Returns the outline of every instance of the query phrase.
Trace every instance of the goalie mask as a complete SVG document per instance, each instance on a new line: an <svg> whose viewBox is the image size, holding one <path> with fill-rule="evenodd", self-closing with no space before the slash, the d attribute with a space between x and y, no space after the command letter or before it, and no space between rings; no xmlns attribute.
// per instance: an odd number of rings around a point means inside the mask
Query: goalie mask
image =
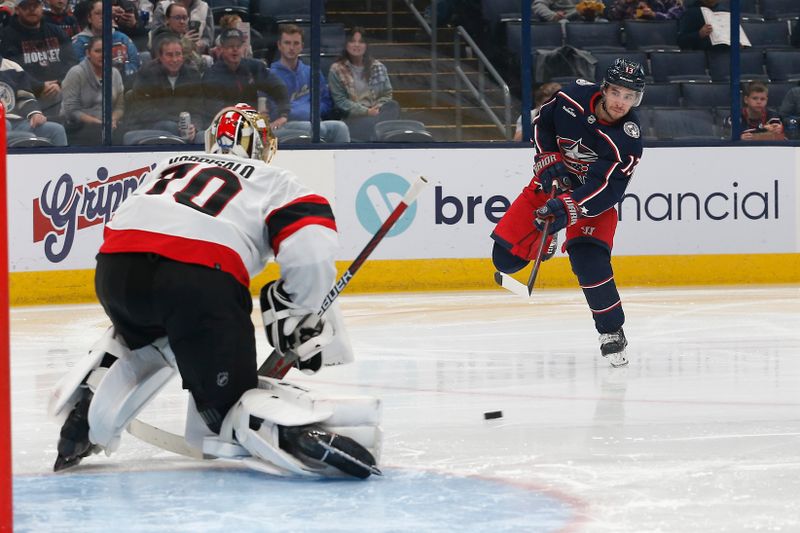
<svg viewBox="0 0 800 533"><path fill-rule="evenodd" d="M602 84L604 89L609 85L614 85L626 88L637 92L637 98L634 104L634 108L641 103L645 86L645 73L642 67L639 63L622 58L618 58L606 71Z"/></svg>
<svg viewBox="0 0 800 533"><path fill-rule="evenodd" d="M277 150L277 140L272 133L269 124L268 118L258 112L251 105L240 103L235 106L222 109L213 120L206 132L205 147L207 153L232 154L244 158L259 159L269 163Z"/></svg>

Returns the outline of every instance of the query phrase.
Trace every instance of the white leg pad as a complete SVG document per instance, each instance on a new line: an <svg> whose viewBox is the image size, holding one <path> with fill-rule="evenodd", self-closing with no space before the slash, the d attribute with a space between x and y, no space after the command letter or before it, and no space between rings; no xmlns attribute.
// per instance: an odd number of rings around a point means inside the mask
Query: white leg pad
<svg viewBox="0 0 800 533"><path fill-rule="evenodd" d="M330 411L320 410L316 413L284 402L280 398L259 389L251 389L243 394L237 403L230 410L223 421L219 437L207 437L203 444L203 453L220 457L231 457L230 452L238 453L238 449L230 447L231 443L245 449L253 457L270 464L270 468L274 467L283 475L315 476L309 467L279 447L278 425L284 422L293 422L288 425L304 425L318 422L330 416ZM251 416L265 420L256 430L251 428Z"/></svg>
<svg viewBox="0 0 800 533"><path fill-rule="evenodd" d="M279 447L278 426L298 426L317 424L328 430L352 438L368 449L378 460L382 442L380 426L381 402L377 398L365 397L324 395L289 383L268 378L259 378L259 388L247 391L229 412L223 421L219 437L206 437L203 442L203 453L218 457L241 458L242 448L252 456L242 461L253 469L275 475L324 476L342 475L338 470L323 464L307 464ZM251 429L251 416L263 421L257 429Z"/></svg>
<svg viewBox="0 0 800 533"><path fill-rule="evenodd" d="M63 422L76 404L79 396L79 389L89 374L99 366L106 352L119 358L125 357L130 351L122 338L116 336L113 326L108 328L104 334L91 348L88 354L78 361L72 369L59 380L52 392L48 404L48 411L51 416Z"/></svg>
<svg viewBox="0 0 800 533"><path fill-rule="evenodd" d="M90 429L89 436L91 442L102 446L108 454L118 447L121 433L130 422L177 372L173 353L164 337L145 347L128 352L117 360L99 381L94 390L94 397L90 405L88 416Z"/></svg>

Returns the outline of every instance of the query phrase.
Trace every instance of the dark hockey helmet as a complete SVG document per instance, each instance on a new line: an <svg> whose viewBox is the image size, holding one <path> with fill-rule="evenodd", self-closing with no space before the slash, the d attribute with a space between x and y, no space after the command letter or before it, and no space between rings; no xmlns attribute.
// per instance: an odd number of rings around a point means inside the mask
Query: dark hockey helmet
<svg viewBox="0 0 800 533"><path fill-rule="evenodd" d="M269 119L247 104L240 103L235 106L224 108L216 115L206 133L205 146L206 152L211 153L233 154L245 158L259 159L269 163L277 150L277 140L272 133L269 123Z"/></svg>
<svg viewBox="0 0 800 533"><path fill-rule="evenodd" d="M630 89L638 93L638 97L635 106L638 106L641 102L645 85L645 71L639 63L622 58L617 58L613 64L607 68L603 81L603 88L610 84Z"/></svg>

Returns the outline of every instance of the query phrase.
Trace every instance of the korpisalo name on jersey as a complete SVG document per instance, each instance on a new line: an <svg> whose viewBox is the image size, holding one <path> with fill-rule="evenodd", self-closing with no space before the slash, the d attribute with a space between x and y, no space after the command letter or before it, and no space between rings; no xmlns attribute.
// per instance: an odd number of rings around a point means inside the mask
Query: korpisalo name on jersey
<svg viewBox="0 0 800 533"><path fill-rule="evenodd" d="M188 161L202 163L209 163L226 169L238 174L243 178L246 179L250 177L254 171L254 166L235 161L223 159L218 159L211 157L195 155L183 155L169 159L169 165L180 162Z"/></svg>

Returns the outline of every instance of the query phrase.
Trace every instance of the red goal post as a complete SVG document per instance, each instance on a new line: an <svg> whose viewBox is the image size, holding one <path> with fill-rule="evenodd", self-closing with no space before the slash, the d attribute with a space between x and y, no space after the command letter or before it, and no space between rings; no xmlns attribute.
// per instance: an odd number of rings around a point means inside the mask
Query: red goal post
<svg viewBox="0 0 800 533"><path fill-rule="evenodd" d="M9 282L8 239L7 200L6 130L5 109L0 101L0 470L0 531L13 531L12 479L11 428L10 379Z"/></svg>

